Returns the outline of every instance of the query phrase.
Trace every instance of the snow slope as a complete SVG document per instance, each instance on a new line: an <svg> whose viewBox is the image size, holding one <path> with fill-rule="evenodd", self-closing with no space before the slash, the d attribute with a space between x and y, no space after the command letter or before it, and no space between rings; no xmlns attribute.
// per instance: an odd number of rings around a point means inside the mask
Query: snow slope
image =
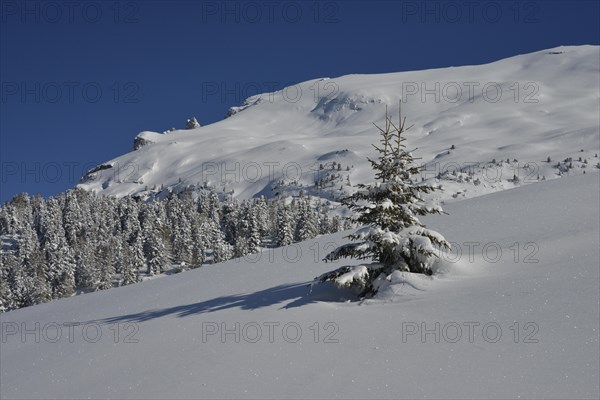
<svg viewBox="0 0 600 400"><path fill-rule="evenodd" d="M472 197L543 179L555 178L559 172L556 162L573 157L573 168L567 171L563 164L561 174L577 174L598 164L600 117L600 50L598 46L565 46L510 58L484 65L373 75L348 75L333 79L315 79L276 92L251 97L240 107L232 108L233 115L219 122L196 129L175 131L165 134L142 132L138 141L146 144L137 150L112 160L83 178L80 187L110 195L154 195L162 189L174 189L207 184L221 191L233 192L239 198L296 194L300 189L334 200L348 191L347 176L352 184L373 180L365 157L375 155L371 144L379 138L372 122L383 122L386 104L395 116L399 100L404 100L403 113L414 126L407 134L409 148L418 148L416 153L429 170L423 177L432 180L439 172L474 169L470 180L463 174L444 176L445 199ZM322 190L316 189L313 182L335 176ZM331 162L342 163L340 173L331 170ZM521 179L517 185L511 181L515 173ZM478 177L481 185L472 184ZM545 163L549 155L553 163Z"/></svg>
<svg viewBox="0 0 600 400"><path fill-rule="evenodd" d="M431 217L426 222L463 250L459 262L442 261L434 278L407 274L395 276L390 292L362 304L339 301L344 294L326 286L309 288L310 279L336 266L318 261L343 234L327 236L263 254L260 260L234 260L131 286L71 298L1 314L3 337L0 355L0 398L522 398L599 398L599 303L600 181L596 172L526 186L447 205L448 216ZM233 334L209 334L224 323L229 330L240 324L239 343ZM21 337L22 329L34 330L39 322L39 344L31 333ZM439 322L439 341L431 332L421 339L421 327L434 331ZM72 322L90 324L73 328L73 336L62 324ZM470 261L467 249L471 242L479 242ZM503 254L493 263L497 243ZM55 344L57 324L62 335ZM98 328L103 335L94 343ZM459 326L463 335L456 339ZM116 327L121 335L115 341ZM315 329L320 333L315 344ZM257 339L258 326L263 334Z"/></svg>

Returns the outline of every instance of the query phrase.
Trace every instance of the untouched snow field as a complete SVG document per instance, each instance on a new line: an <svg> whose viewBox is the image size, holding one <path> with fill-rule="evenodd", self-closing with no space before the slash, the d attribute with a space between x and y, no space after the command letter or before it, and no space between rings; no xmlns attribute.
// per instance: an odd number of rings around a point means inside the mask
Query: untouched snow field
<svg viewBox="0 0 600 400"><path fill-rule="evenodd" d="M167 190L207 184L219 191L231 192L240 199L259 196L296 195L301 189L316 196L336 200L352 189L346 183L372 182L373 178L366 158L376 155L371 145L380 138L372 123L383 123L386 103L392 115L397 116L398 101L403 100L403 114L414 127L406 134L408 149L418 148L415 154L428 167L422 178L434 180L438 173L460 171L464 174L443 176L441 183L446 189L442 196L445 201L472 197L546 179L556 178L559 174L580 174L586 169L593 169L600 160L595 157L600 147L600 115L597 108L600 98L600 46L564 46L505 59L485 65L372 75L350 75L329 79L315 79L274 92L251 97L231 116L219 122L196 129L175 131L165 134L145 132L138 136L148 143L137 150L107 162L95 172L86 174L79 187L114 196L141 195L166 195ZM573 158L571 168L556 165L568 158ZM333 162L342 164L339 172L331 168ZM326 182L322 188L314 187L317 180ZM512 182L513 175L519 176L519 184Z"/></svg>
<svg viewBox="0 0 600 400"><path fill-rule="evenodd" d="M362 303L340 301L344 293L329 286L308 287L312 278L341 264L318 261L333 245L345 242L341 233L262 253L260 260L233 260L164 278L112 290L79 296L2 314L2 338L0 360L0 398L448 398L599 398L599 209L599 174L592 171L586 175L571 176L450 204L445 209L451 214L424 219L428 226L445 235L462 254L459 261L450 262L451 255L445 255L434 278L398 273L389 292Z"/></svg>

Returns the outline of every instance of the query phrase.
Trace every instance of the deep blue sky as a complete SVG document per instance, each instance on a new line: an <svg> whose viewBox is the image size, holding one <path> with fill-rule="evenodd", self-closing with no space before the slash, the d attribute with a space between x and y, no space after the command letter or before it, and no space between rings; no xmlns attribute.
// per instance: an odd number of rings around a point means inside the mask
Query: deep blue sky
<svg viewBox="0 0 600 400"><path fill-rule="evenodd" d="M351 73L377 73L485 63L510 56L562 45L600 44L599 1L483 1L472 7L473 2L415 1L249 1L84 1L73 7L71 2L20 1L0 0L0 203L23 191L51 196L74 185L85 169L131 150L133 137L141 130L163 131L171 127L181 128L189 116L196 116L203 125L222 119L230 106L236 105L260 88L264 91L319 77L334 77ZM208 93L206 89L225 89L224 95Z"/></svg>

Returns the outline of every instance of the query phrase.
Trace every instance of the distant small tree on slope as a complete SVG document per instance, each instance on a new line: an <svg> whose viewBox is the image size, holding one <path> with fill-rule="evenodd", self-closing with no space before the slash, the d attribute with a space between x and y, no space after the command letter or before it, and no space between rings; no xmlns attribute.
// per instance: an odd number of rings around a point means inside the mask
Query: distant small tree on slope
<svg viewBox="0 0 600 400"><path fill-rule="evenodd" d="M190 129L196 129L201 127L200 123L199 123L195 117L191 117L193 118L187 120L186 122L186 126L185 128L189 130Z"/></svg>
<svg viewBox="0 0 600 400"><path fill-rule="evenodd" d="M380 146L373 145L379 154L377 160L368 159L375 173L376 182L372 184L359 184L357 192L342 201L354 212L355 216L349 219L363 227L347 237L354 242L339 247L326 256L325 262L347 257L359 259L370 259L375 262L367 265L345 266L317 277L317 281L324 282L329 281L341 287L355 287L360 289L360 297L372 296L377 292L381 279L387 279L395 271L405 271L430 275L436 249L449 249L450 245L443 236L436 232L428 229L418 220L418 216L444 213L440 206L427 206L420 195L435 191L437 187L418 183L412 178L423 169L415 164L415 158L405 149L403 133L411 127L405 128L405 119L400 115L396 126L386 109L385 126L382 128L375 124L381 135Z"/></svg>

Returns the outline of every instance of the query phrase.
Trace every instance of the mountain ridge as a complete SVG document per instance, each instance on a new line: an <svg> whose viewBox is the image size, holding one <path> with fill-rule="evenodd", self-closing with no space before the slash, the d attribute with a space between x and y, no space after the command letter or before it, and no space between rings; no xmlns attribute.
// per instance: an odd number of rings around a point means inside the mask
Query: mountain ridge
<svg viewBox="0 0 600 400"><path fill-rule="evenodd" d="M481 65L391 73L313 79L273 92L250 97L227 118L202 128L161 133L144 131L135 139L141 142L137 150L103 163L108 169L86 174L77 187L113 196L134 195L149 198L165 196L168 192L207 186L242 199L260 196L298 195L300 191L335 201L351 192L353 184L372 180L365 157L374 156L370 144L378 139L373 124L382 121L386 106L395 114L400 100L408 123L415 125L407 134L407 147L413 148L431 174L424 173L424 180L437 178L448 190L438 201L452 201L456 193L469 197L509 188L514 174L521 178L549 179L567 173L576 174L596 164L599 141L600 119L597 110L600 66L598 46L562 46L512 57ZM321 156L337 152L340 156L330 161L342 164L340 173L319 165ZM485 181L478 187L456 181L469 169L463 179ZM574 157L575 166L566 170L553 162L563 161ZM490 166L500 178L488 180ZM583 158L592 164L583 166ZM545 163L549 156L553 163Z"/></svg>

